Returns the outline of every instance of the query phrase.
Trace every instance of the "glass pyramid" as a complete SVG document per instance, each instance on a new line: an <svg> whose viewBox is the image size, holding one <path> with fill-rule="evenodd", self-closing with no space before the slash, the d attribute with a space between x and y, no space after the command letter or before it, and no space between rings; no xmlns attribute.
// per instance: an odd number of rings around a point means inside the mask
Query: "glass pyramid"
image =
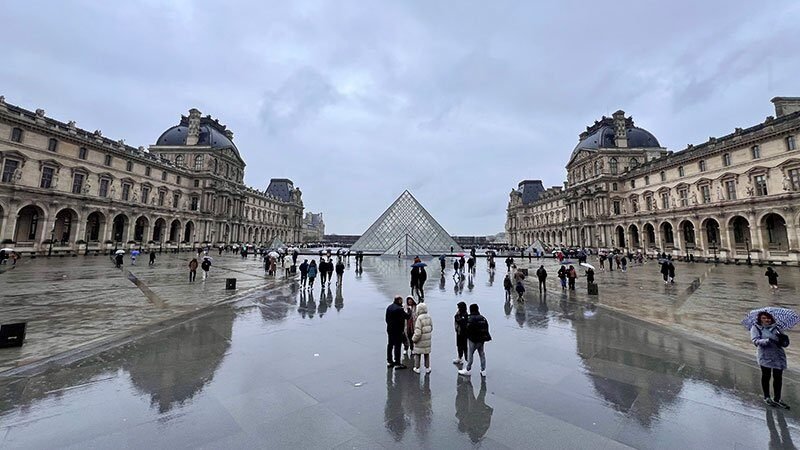
<svg viewBox="0 0 800 450"><path fill-rule="evenodd" d="M364 233L351 248L351 251L362 251L366 253L378 253L388 255L397 255L399 250L403 256L439 255L453 251L462 251L459 246L443 228L406 189L398 198Z"/></svg>

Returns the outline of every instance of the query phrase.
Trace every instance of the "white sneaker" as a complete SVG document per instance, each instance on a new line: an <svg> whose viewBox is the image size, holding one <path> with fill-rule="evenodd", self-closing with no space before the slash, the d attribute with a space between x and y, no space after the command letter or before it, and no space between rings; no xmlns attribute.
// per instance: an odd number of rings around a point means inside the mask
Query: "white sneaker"
<svg viewBox="0 0 800 450"><path fill-rule="evenodd" d="M469 370L465 369L462 369L458 371L459 376L460 375L469 376L471 375L471 372Z"/></svg>
<svg viewBox="0 0 800 450"><path fill-rule="evenodd" d="M412 371L418 374L420 373L420 369L416 367L415 367L411 370L414 370Z"/></svg>
<svg viewBox="0 0 800 450"><path fill-rule="evenodd" d="M452 361L454 365L455 364L461 364L465 361L461 360L463 359L457 358Z"/></svg>
<svg viewBox="0 0 800 450"><path fill-rule="evenodd" d="M431 373L432 369L430 368L426 368L425 371L427 373Z"/></svg>
<svg viewBox="0 0 800 450"><path fill-rule="evenodd" d="M482 377L486 377L486 370L482 370L481 369L480 374Z"/></svg>

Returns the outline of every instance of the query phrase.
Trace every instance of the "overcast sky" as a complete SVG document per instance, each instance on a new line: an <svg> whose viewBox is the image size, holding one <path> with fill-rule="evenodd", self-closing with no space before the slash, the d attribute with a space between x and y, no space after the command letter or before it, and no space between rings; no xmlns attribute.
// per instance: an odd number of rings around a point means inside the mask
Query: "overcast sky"
<svg viewBox="0 0 800 450"><path fill-rule="evenodd" d="M20 1L4 1L0 92L8 102L30 109L44 108L48 115L135 145L149 145L193 106L217 118L235 132L234 140L247 164L246 183L263 190L271 177L289 177L302 189L306 210L324 213L327 233L362 233L403 190L408 188L451 234L484 235L503 231L509 191L522 179L542 179L546 186L562 183L565 165L581 131L595 120L622 108L672 151L761 122L775 111L769 100L775 96L800 96L799 2L789 1L751 2L723 0L590 2L586 1L294 1Z"/></svg>

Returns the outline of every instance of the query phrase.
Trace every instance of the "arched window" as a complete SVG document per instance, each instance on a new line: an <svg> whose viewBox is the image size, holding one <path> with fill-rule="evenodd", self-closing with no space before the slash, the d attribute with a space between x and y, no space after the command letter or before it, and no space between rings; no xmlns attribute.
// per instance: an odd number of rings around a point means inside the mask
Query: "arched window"
<svg viewBox="0 0 800 450"><path fill-rule="evenodd" d="M629 167L632 169L636 168L639 164L638 160L634 157L630 159L629 163Z"/></svg>
<svg viewBox="0 0 800 450"><path fill-rule="evenodd" d="M202 170L203 166L203 155L198 155L195 157L194 164L194 170L198 171Z"/></svg>
<svg viewBox="0 0 800 450"><path fill-rule="evenodd" d="M616 158L611 158L609 162L610 173L614 175L618 174L618 162Z"/></svg>
<svg viewBox="0 0 800 450"><path fill-rule="evenodd" d="M184 165L184 156L179 154L179 155L176 156L175 161L175 165L181 167Z"/></svg>

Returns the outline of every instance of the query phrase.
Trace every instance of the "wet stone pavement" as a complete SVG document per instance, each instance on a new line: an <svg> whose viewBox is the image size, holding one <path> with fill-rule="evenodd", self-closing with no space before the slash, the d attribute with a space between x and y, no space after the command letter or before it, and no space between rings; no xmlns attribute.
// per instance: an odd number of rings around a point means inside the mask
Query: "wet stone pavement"
<svg viewBox="0 0 800 450"><path fill-rule="evenodd" d="M440 279L436 261L430 265L425 297L434 321L432 374L424 375L386 369L384 312L392 294L409 292L406 260L367 258L360 275L349 265L341 288L302 290L292 283L247 293L240 300L213 307L200 316L89 357L34 375L0 376L0 448L468 448L793 448L800 434L797 412L765 408L760 397L760 375L753 356L746 331L737 324L742 312L759 303L791 304L797 299L798 269L779 268L783 289L774 295L767 291L762 268L679 264L677 285L664 287L655 264L629 268L629 272L598 273L602 295L595 301L585 294L585 279L578 279L579 292L562 293L551 269L548 294L540 296L529 282L525 303L505 302L502 286L503 266L492 276L481 259L476 275L457 283L450 268ZM490 323L493 340L487 344L488 376L460 377L451 361L456 355L452 319L457 301L477 302ZM784 400L800 409L797 370L785 373ZM167 304L174 296L185 297L185 284L171 287L165 278L162 296ZM118 280L100 279L91 282L106 286ZM793 351L788 360L791 367L798 361Z"/></svg>

